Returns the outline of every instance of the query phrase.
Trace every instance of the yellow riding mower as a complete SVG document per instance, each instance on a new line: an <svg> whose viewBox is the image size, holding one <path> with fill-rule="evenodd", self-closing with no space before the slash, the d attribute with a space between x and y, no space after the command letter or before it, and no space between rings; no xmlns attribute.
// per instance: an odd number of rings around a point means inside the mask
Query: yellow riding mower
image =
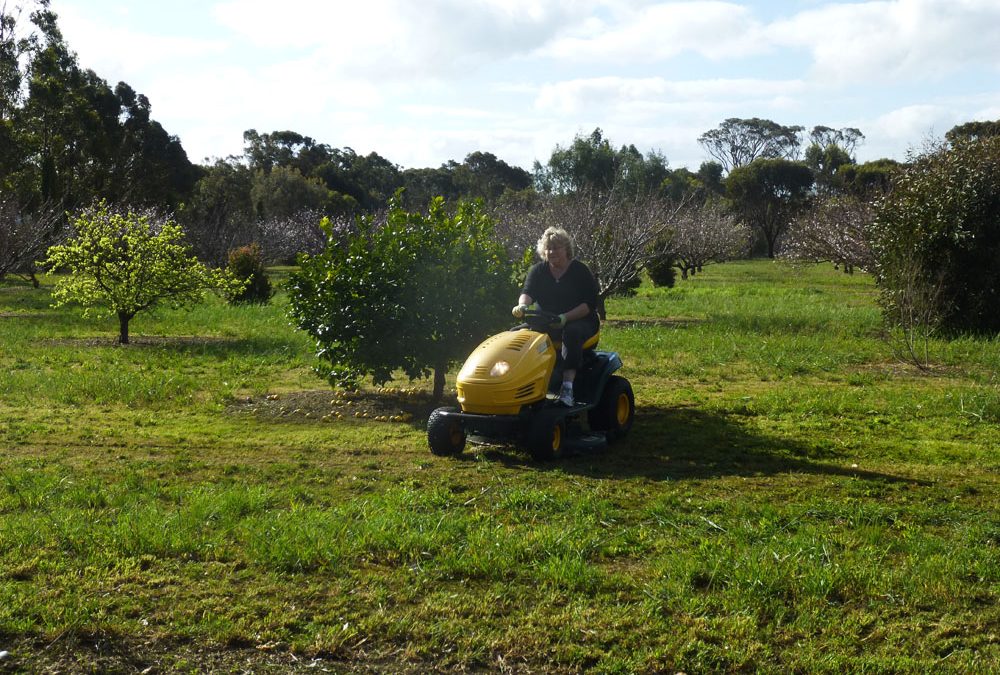
<svg viewBox="0 0 1000 675"><path fill-rule="evenodd" d="M628 380L613 373L623 366L617 352L595 351L599 335L585 343L582 362L577 371L574 387L575 406L569 407L560 402L550 390L561 382L560 345L554 344L546 329L558 317L542 310L532 309L525 313L524 324L486 339L469 356L457 377L457 396L460 407L444 407L433 410L427 428L430 451L436 455L449 456L461 453L468 439L481 442L513 442L525 447L538 460L550 459L571 442L571 433L576 440L584 439L587 444L613 442L623 437L633 425L635 411L633 391ZM584 438L580 423L585 417L591 433Z"/></svg>

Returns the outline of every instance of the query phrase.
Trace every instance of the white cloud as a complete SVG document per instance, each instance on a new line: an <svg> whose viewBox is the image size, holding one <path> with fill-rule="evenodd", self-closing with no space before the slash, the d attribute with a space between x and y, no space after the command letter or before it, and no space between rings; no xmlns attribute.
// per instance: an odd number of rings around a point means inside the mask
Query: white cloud
<svg viewBox="0 0 1000 675"><path fill-rule="evenodd" d="M916 104L898 108L878 116L864 123L863 131L868 139L859 151L859 158L865 161L882 157L891 157L904 161L906 152L922 148L926 143L941 139L948 130L960 122L961 115L955 110L944 105Z"/></svg>
<svg viewBox="0 0 1000 675"><path fill-rule="evenodd" d="M126 22L128 14L118 14L116 20L101 19L71 4L63 8L61 4L58 12L59 24L72 50L77 52L82 66L93 70L109 81L134 79L151 70L176 67L180 63L192 64L204 59L218 57L227 50L227 43L220 39L199 39L173 35L161 35L130 28Z"/></svg>
<svg viewBox="0 0 1000 675"><path fill-rule="evenodd" d="M321 0L287 0L277 12L270 0L235 0L216 4L212 13L220 23L264 50L316 50L323 55L326 67L355 75L390 77L403 80L416 76L431 78L471 72L488 62L527 54L587 16L586 3L561 0L542 2L534 0L427 0L418 3L399 0L369 0L357 3L332 3Z"/></svg>
<svg viewBox="0 0 1000 675"><path fill-rule="evenodd" d="M750 9L731 2L698 1L657 3L619 18L621 22L611 25L596 24L589 26L593 34L562 38L542 50L543 54L565 60L584 60L590 62L645 63L662 60L690 51L712 60L735 58L766 51L768 46L762 39L762 25L753 18Z"/></svg>
<svg viewBox="0 0 1000 675"><path fill-rule="evenodd" d="M799 81L774 81L755 79L730 80L726 79L686 81L670 81L663 78L639 78L604 77L566 81L546 85L540 88L535 104L537 109L555 114L576 114L582 111L615 111L619 113L645 110L649 116L688 110L702 111L709 108L742 106L747 109L760 106L784 107L805 91L806 85Z"/></svg>
<svg viewBox="0 0 1000 675"><path fill-rule="evenodd" d="M863 151L902 159L902 148L966 120L1000 118L1000 96L985 80L1000 64L1000 0L805 0L794 3L705 0L362 0L217 0L213 6L185 0L170 6L114 0L52 0L68 42L84 64L112 83L122 78L153 101L153 116L181 138L193 159L239 153L244 129L293 129L328 144L376 152L405 166L434 166L481 149L528 168L535 159L546 161L553 147L600 126L613 142L663 150L674 166L696 166L705 158L695 139L728 117L765 117L783 124L857 126L868 136Z"/></svg>
<svg viewBox="0 0 1000 675"><path fill-rule="evenodd" d="M994 0L895 0L890 2L872 2L829 5L820 9L801 13L787 20L779 21L768 27L767 34L777 44L803 48L811 52L817 77L842 83L872 81L890 82L897 78L921 79L942 77L958 69L971 66L995 69L1000 65L1000 4Z"/></svg>

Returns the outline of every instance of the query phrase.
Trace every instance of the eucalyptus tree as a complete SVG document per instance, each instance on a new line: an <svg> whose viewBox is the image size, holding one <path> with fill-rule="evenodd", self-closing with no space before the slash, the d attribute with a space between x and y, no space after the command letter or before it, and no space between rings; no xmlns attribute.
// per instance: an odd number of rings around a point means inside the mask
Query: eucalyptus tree
<svg viewBox="0 0 1000 675"><path fill-rule="evenodd" d="M947 132L945 136L948 141L954 143L964 140L978 140L990 137L1000 136L1000 120L994 121L973 121L957 125Z"/></svg>
<svg viewBox="0 0 1000 675"><path fill-rule="evenodd" d="M38 0L20 5L31 10L25 23L22 12L0 8L0 150L0 188L15 193L20 204L30 207L42 203L59 203L70 209L99 199L174 208L186 198L199 173L188 160L179 141L150 117L150 101L123 82L113 88L93 70L82 68L59 28L56 14L50 10L48 0Z"/></svg>
<svg viewBox="0 0 1000 675"><path fill-rule="evenodd" d="M644 155L633 145L623 146L616 151L599 127L586 136L578 135L569 146L555 146L546 165L536 161L534 167L536 189L542 192L556 194L579 192L606 194L614 193L623 194L656 193L669 172L667 159L658 151L650 151Z"/></svg>
<svg viewBox="0 0 1000 675"><path fill-rule="evenodd" d="M703 133L697 140L708 153L723 166L726 172L748 165L757 159L797 159L801 143L800 134L804 128L800 126L785 126L768 119L754 118L728 118L715 129Z"/></svg>
<svg viewBox="0 0 1000 675"><path fill-rule="evenodd" d="M782 159L758 159L748 165L736 168L726 177L726 193L735 211L743 222L755 229L765 243L767 256L774 259L779 241L795 217L807 203L814 178L811 170L805 164Z"/></svg>

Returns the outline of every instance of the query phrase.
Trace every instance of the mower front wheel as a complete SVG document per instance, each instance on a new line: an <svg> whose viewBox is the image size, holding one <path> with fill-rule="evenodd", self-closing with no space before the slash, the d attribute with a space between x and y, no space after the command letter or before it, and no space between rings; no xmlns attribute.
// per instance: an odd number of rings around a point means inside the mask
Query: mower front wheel
<svg viewBox="0 0 1000 675"><path fill-rule="evenodd" d="M539 461L551 460L564 446L566 439L566 432L565 415L558 411L548 410L543 410L533 420L528 431L527 447L533 458Z"/></svg>
<svg viewBox="0 0 1000 675"><path fill-rule="evenodd" d="M455 407L443 407L433 411L428 420L427 429L428 443L432 454L440 456L452 456L460 454L464 449L466 442L466 433L460 420L448 414L459 412Z"/></svg>

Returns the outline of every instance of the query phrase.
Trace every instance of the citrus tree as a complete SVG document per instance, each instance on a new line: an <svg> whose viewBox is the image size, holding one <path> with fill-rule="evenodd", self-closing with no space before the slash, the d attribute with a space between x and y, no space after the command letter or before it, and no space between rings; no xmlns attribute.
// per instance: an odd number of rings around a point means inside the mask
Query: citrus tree
<svg viewBox="0 0 1000 675"><path fill-rule="evenodd" d="M172 221L150 212L117 211L102 202L84 210L70 219L73 233L65 243L48 249L48 258L41 264L54 271L66 270L68 275L57 280L53 293L54 307L75 301L84 307L84 314L115 315L119 322L119 344L129 343L129 323L138 313L161 306L179 307L200 302L206 290L215 289L225 292L237 292L242 284L227 271L208 269L193 256L180 227Z"/></svg>
<svg viewBox="0 0 1000 675"><path fill-rule="evenodd" d="M337 230L328 220L323 223L328 238L326 247L320 254L300 256L300 269L289 280L291 311L297 325L316 339L320 375L336 386L353 386L369 375L377 385L391 380L395 370L401 370L411 379L434 374L434 397L442 397L447 367L464 356L488 334L504 328L510 321L508 310L518 293L512 266L502 245L494 238L493 223L479 202L460 203L451 215L440 196L432 200L426 213L409 212L401 207L398 193L383 218L362 217L352 231Z"/></svg>

